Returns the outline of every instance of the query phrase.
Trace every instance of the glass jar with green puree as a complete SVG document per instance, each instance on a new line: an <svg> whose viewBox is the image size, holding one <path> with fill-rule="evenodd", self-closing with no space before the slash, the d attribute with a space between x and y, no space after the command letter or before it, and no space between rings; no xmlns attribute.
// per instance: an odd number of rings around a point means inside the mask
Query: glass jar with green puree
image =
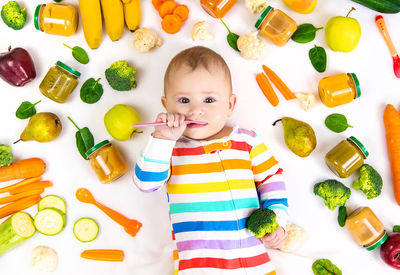
<svg viewBox="0 0 400 275"><path fill-rule="evenodd" d="M81 74L77 71L59 61L57 61L55 66L51 67L40 84L39 88L42 94L51 99L59 103L63 103L67 101L69 97L78 84L78 79Z"/></svg>
<svg viewBox="0 0 400 275"><path fill-rule="evenodd" d="M354 172L360 168L364 164L364 160L368 157L369 153L361 142L352 136L342 141L329 151L326 155L325 159L326 163L331 170L338 176L342 178L347 178Z"/></svg>

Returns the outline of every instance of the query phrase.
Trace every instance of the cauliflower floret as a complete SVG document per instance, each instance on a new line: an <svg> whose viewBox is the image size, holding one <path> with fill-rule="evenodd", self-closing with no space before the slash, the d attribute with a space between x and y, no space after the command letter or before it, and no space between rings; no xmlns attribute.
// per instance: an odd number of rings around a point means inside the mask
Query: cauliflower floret
<svg viewBox="0 0 400 275"><path fill-rule="evenodd" d="M201 21L194 24L192 31L192 39L193 41L200 40L212 40L213 38L212 34L208 31L208 22L204 21Z"/></svg>
<svg viewBox="0 0 400 275"><path fill-rule="evenodd" d="M300 100L301 106L305 111L307 111L314 105L316 101L316 98L315 94L309 93L296 93L295 96Z"/></svg>
<svg viewBox="0 0 400 275"><path fill-rule="evenodd" d="M58 257L56 251L49 247L45 246L37 246L32 250L31 255L31 266L41 271L49 272L53 272L56 270L58 263Z"/></svg>
<svg viewBox="0 0 400 275"><path fill-rule="evenodd" d="M253 13L259 13L266 9L268 5L266 0L245 0L245 6Z"/></svg>
<svg viewBox="0 0 400 275"><path fill-rule="evenodd" d="M140 52L141 53L145 53L149 51L153 48L155 47L159 47L163 44L163 40L160 38L158 36L155 32L147 28L139 28L141 29L137 29L134 33L134 37L133 44L136 50Z"/></svg>
<svg viewBox="0 0 400 275"><path fill-rule="evenodd" d="M243 58L256 60L261 58L264 54L266 46L264 42L257 36L258 32L259 31L255 30L247 34L243 35L239 37L237 41L237 45Z"/></svg>
<svg viewBox="0 0 400 275"><path fill-rule="evenodd" d="M294 251L304 244L306 240L307 236L307 231L303 228L300 226L288 222L286 227L287 233L287 234L281 245L280 250L284 252L290 252Z"/></svg>

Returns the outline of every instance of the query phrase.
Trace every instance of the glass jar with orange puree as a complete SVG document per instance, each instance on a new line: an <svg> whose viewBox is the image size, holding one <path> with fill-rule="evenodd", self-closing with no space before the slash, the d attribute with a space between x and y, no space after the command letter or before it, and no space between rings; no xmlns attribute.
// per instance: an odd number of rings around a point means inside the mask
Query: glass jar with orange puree
<svg viewBox="0 0 400 275"><path fill-rule="evenodd" d="M212 16L217 18L221 18L236 4L237 0L200 0L200 3L203 9Z"/></svg>
<svg viewBox="0 0 400 275"><path fill-rule="evenodd" d="M34 18L34 24L36 29L44 32L50 34L66 36L71 36L76 32L78 24L78 13L75 7L69 5L49 3L50 4L41 4L36 7Z"/></svg>
<svg viewBox="0 0 400 275"><path fill-rule="evenodd" d="M353 73L342 73L327 77L321 79L319 83L318 88L319 93L322 103L328 107L333 107L344 104L348 103L361 96L360 85L357 76Z"/></svg>

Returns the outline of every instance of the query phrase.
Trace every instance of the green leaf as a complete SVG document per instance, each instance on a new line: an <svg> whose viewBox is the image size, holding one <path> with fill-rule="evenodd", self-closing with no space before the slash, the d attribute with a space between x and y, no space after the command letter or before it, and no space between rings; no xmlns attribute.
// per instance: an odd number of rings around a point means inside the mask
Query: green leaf
<svg viewBox="0 0 400 275"><path fill-rule="evenodd" d="M312 266L313 273L316 275L342 275L342 271L328 259L319 259L315 261Z"/></svg>
<svg viewBox="0 0 400 275"><path fill-rule="evenodd" d="M89 58L86 52L83 48L76 46L72 48L69 46L63 43L63 45L72 50L72 56L79 62L83 64L87 64L89 62Z"/></svg>
<svg viewBox="0 0 400 275"><path fill-rule="evenodd" d="M227 36L227 41L228 43L231 47L232 48L237 51L240 52L240 51L237 46L237 40L239 39L239 35L235 34L237 33L232 33L228 27L222 19L220 19L221 21L224 25L228 31L229 32Z"/></svg>
<svg viewBox="0 0 400 275"><path fill-rule="evenodd" d="M88 150L94 146L94 140L93 136L90 131L87 127L82 128L82 129L78 127L72 119L68 116L67 118L69 119L78 130L75 135L76 141L76 145L78 149L79 152L83 158L87 160L88 159L85 154Z"/></svg>
<svg viewBox="0 0 400 275"><path fill-rule="evenodd" d="M400 232L400 226L399 225L395 225L394 227L393 225L393 232Z"/></svg>
<svg viewBox="0 0 400 275"><path fill-rule="evenodd" d="M291 38L293 40L296 42L301 43L306 43L310 42L314 40L316 36L316 32L324 27L316 28L311 24L310 23L306 23L298 26L297 30L294 33Z"/></svg>
<svg viewBox="0 0 400 275"><path fill-rule="evenodd" d="M89 78L89 79L85 81L80 90L80 97L83 102L90 104L96 103L101 98L103 94L103 90L102 86L99 82L100 78L99 77L96 81L94 78Z"/></svg>
<svg viewBox="0 0 400 275"><path fill-rule="evenodd" d="M320 47L315 45L315 47L309 50L309 57L311 62L313 66L317 71L321 73L325 71L326 70L327 60L327 56L324 48Z"/></svg>
<svg viewBox="0 0 400 275"><path fill-rule="evenodd" d="M341 227L344 227L348 214L347 215L347 210L346 206L343 205L339 207L338 214L338 222Z"/></svg>
<svg viewBox="0 0 400 275"><path fill-rule="evenodd" d="M32 116L37 113L36 112L35 105L41 102L41 100L33 104L28 101L25 101L21 103L21 104L16 111L16 117L20 119L26 119Z"/></svg>
<svg viewBox="0 0 400 275"><path fill-rule="evenodd" d="M325 123L326 127L334 132L339 133L344 131L349 127L354 127L350 125L349 125L347 121L347 119L344 115L337 113L335 113L330 115L325 119Z"/></svg>

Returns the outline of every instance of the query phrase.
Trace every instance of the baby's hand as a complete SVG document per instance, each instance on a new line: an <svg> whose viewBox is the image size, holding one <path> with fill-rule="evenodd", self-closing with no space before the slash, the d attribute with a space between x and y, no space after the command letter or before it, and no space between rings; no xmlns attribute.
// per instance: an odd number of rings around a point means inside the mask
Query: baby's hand
<svg viewBox="0 0 400 275"><path fill-rule="evenodd" d="M271 233L266 235L262 238L261 239L263 243L271 248L279 248L281 245L286 235L286 233L284 229L280 226L279 226L275 232Z"/></svg>
<svg viewBox="0 0 400 275"><path fill-rule="evenodd" d="M183 133L186 128L186 123L184 122L185 118L185 115L177 113L161 113L156 117L156 122L167 122L167 126L156 126L152 136L155 138L173 140L177 140L181 137Z"/></svg>

